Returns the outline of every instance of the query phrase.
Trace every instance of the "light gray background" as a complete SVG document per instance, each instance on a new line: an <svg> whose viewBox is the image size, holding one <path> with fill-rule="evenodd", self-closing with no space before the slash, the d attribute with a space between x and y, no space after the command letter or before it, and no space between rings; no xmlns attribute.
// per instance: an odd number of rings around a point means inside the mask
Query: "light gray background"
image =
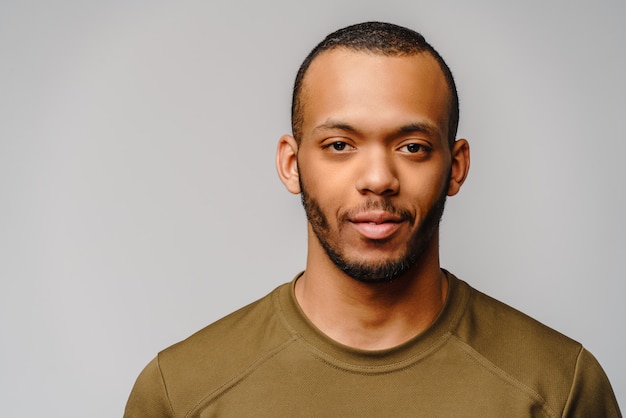
<svg viewBox="0 0 626 418"><path fill-rule="evenodd" d="M274 149L280 135L289 132L290 89L298 65L314 44L333 29L364 20L386 20L422 31L449 63L457 79L462 108L459 134L471 140L472 164L469 179L460 195L450 200L443 224L442 264L470 283L584 343L602 363L623 406L626 398L625 275L626 221L625 165L626 99L625 4L621 1L399 1L231 2L187 1L1 1L0 8L0 398L3 416L120 417L133 382L144 365L160 350L235 309L262 296L303 269L305 258L305 222L298 198L287 193L274 172Z"/></svg>

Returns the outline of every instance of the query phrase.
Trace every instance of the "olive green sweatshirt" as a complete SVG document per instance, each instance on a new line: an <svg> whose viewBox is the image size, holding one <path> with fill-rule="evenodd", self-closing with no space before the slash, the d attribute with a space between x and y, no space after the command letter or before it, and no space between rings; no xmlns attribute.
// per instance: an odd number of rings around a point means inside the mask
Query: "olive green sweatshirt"
<svg viewBox="0 0 626 418"><path fill-rule="evenodd" d="M280 287L262 299L235 312L160 353L140 374L126 406L125 418L198 417L516 417L621 417L609 380L595 358L578 343L504 304L477 291L448 272L449 290L445 306L436 321L423 333L396 348L378 351L365 351L344 346L327 337L308 321L295 300L293 282Z"/></svg>

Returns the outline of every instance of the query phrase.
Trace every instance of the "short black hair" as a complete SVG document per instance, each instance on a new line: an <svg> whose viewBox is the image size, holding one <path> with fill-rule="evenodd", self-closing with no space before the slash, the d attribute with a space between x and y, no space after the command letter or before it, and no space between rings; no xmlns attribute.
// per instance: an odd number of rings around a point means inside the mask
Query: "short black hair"
<svg viewBox="0 0 626 418"><path fill-rule="evenodd" d="M441 56L425 39L421 34L410 29L390 23L378 22L364 22L340 29L330 34L311 51L300 66L294 83L291 112L291 119L293 136L299 144L302 136L303 111L302 87L305 74L315 58L325 51L341 48L390 56L408 56L427 53L434 57L441 69L448 85L450 95L448 129L448 140L450 147L454 144L458 127L459 115L459 107L457 90L451 71Z"/></svg>

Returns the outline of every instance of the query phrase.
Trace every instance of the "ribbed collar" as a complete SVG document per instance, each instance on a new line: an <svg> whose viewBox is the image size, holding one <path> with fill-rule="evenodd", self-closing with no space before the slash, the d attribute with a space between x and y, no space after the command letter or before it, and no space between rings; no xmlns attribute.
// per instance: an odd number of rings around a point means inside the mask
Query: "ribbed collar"
<svg viewBox="0 0 626 418"><path fill-rule="evenodd" d="M327 336L308 320L301 309L295 297L295 282L303 273L296 276L292 282L277 289L273 296L274 302L281 320L293 337L306 346L313 354L338 367L362 373L383 373L406 367L420 360L446 342L460 320L467 304L470 292L467 284L461 281L450 273L444 270L448 279L448 293L442 310L433 323L424 331L410 340L398 346L389 349L372 351L353 348L339 343Z"/></svg>

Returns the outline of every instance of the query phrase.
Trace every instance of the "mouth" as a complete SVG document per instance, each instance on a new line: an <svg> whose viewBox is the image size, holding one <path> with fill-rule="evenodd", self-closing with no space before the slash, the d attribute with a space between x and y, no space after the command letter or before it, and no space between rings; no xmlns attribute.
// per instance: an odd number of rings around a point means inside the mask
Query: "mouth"
<svg viewBox="0 0 626 418"><path fill-rule="evenodd" d="M400 229L405 220L400 216L384 212L366 212L355 215L349 219L350 224L355 228L360 235L369 240L384 240L390 238L394 233Z"/></svg>

